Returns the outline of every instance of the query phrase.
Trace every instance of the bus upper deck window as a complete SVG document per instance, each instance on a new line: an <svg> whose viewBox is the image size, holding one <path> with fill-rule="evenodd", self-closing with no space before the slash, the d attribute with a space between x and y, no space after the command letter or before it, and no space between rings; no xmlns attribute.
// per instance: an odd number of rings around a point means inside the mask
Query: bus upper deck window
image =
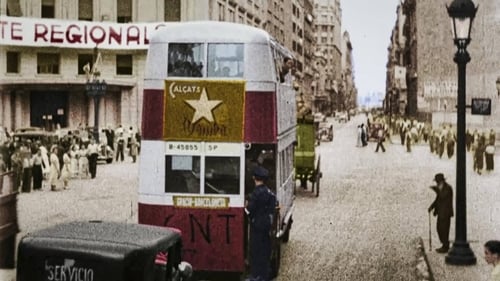
<svg viewBox="0 0 500 281"><path fill-rule="evenodd" d="M244 44L228 43L213 43L208 45L208 54L207 77L226 77L239 78L243 77L244 71L244 54L243 56Z"/></svg>
<svg viewBox="0 0 500 281"><path fill-rule="evenodd" d="M168 77L203 77L204 57L205 59L203 44L199 43L171 43L168 47Z"/></svg>

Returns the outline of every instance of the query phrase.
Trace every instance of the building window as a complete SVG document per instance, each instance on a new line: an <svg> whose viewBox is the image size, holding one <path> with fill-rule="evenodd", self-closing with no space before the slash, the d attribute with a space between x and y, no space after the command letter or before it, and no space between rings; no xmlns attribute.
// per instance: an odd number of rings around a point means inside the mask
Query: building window
<svg viewBox="0 0 500 281"><path fill-rule="evenodd" d="M132 22L132 0L117 0L117 22L120 23L127 23Z"/></svg>
<svg viewBox="0 0 500 281"><path fill-rule="evenodd" d="M38 53L37 56L37 73L40 74L59 74L60 55L59 54L49 53Z"/></svg>
<svg viewBox="0 0 500 281"><path fill-rule="evenodd" d="M93 19L93 0L78 0L78 18L79 20L88 21L92 21Z"/></svg>
<svg viewBox="0 0 500 281"><path fill-rule="evenodd" d="M164 3L164 20L167 21L180 21L180 6L181 8L180 0L165 0Z"/></svg>
<svg viewBox="0 0 500 281"><path fill-rule="evenodd" d="M119 75L132 75L133 71L133 62L132 55L116 55L116 74Z"/></svg>
<svg viewBox="0 0 500 281"><path fill-rule="evenodd" d="M233 9L229 9L229 21L231 22L235 22L235 11Z"/></svg>
<svg viewBox="0 0 500 281"><path fill-rule="evenodd" d="M218 3L218 15L219 21L224 21L225 19L225 5L221 3Z"/></svg>
<svg viewBox="0 0 500 281"><path fill-rule="evenodd" d="M19 17L22 16L22 12L20 6L19 0L7 0L6 7L6 15L9 16L15 16Z"/></svg>
<svg viewBox="0 0 500 281"><path fill-rule="evenodd" d="M54 1L56 0L42 0L41 11L41 17L44 18L55 18L55 6Z"/></svg>
<svg viewBox="0 0 500 281"><path fill-rule="evenodd" d="M86 74L86 73L84 68L87 68L86 65L88 64L88 70L89 72L92 68L94 59L92 54L79 54L78 57L78 74L83 75L81 74Z"/></svg>
<svg viewBox="0 0 500 281"><path fill-rule="evenodd" d="M19 65L20 65L19 61L20 55L19 57L19 52L8 52L6 53L7 57L7 73L19 73Z"/></svg>

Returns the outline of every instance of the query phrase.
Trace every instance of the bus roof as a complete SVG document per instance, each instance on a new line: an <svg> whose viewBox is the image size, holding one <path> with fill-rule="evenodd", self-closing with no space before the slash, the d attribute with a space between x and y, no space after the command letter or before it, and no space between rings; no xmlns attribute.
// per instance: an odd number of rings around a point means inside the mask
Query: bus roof
<svg viewBox="0 0 500 281"><path fill-rule="evenodd" d="M150 43L183 42L214 42L249 43L267 43L272 40L269 34L265 31L261 29L247 25L229 22L209 21L193 21L189 22L180 22L170 23L164 27L159 28L152 37Z"/></svg>

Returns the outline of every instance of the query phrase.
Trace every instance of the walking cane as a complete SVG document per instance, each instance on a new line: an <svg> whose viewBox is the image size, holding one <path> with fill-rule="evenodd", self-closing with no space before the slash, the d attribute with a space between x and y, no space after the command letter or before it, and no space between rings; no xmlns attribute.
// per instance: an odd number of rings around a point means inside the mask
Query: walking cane
<svg viewBox="0 0 500 281"><path fill-rule="evenodd" d="M432 246L431 231L431 214L432 213L428 212L428 216L429 220L428 218L429 226L429 248L430 252L432 250Z"/></svg>

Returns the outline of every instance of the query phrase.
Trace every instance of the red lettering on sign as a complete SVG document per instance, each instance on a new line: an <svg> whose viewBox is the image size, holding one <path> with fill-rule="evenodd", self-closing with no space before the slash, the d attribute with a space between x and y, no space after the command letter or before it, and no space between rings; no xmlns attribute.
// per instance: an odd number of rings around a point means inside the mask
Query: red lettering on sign
<svg viewBox="0 0 500 281"><path fill-rule="evenodd" d="M122 31L121 27L117 32L113 27L110 27L109 32L109 44L112 44L112 38L117 44L121 44L121 35Z"/></svg>
<svg viewBox="0 0 500 281"><path fill-rule="evenodd" d="M60 30L57 29L61 27L62 26L56 24L52 25L51 26L51 43L62 43L64 40L64 32Z"/></svg>
<svg viewBox="0 0 500 281"><path fill-rule="evenodd" d="M35 24L35 28L34 41L37 42L39 38L46 42L48 42L47 36L48 32L48 27L43 24Z"/></svg>
<svg viewBox="0 0 500 281"><path fill-rule="evenodd" d="M5 21L0 21L0 38L4 39L4 35L5 37L4 33L5 25L9 24Z"/></svg>
<svg viewBox="0 0 500 281"><path fill-rule="evenodd" d="M105 39L106 33L104 29L102 27L98 26L95 26L90 29L90 37L93 42L97 44L98 44L102 43ZM102 34L99 34L99 30L100 32Z"/></svg>
<svg viewBox="0 0 500 281"><path fill-rule="evenodd" d="M68 42L69 43L81 43L81 39L82 35L81 34L77 34L72 32L72 29L76 29L78 33L79 30L80 32L80 29L78 25L72 24L70 25L69 25L66 31L66 39Z"/></svg>
<svg viewBox="0 0 500 281"><path fill-rule="evenodd" d="M127 45L134 41L139 45L140 43L140 31L138 27L136 26L130 26L127 30Z"/></svg>
<svg viewBox="0 0 500 281"><path fill-rule="evenodd" d="M21 29L22 24L18 22L13 22L11 25L11 39L14 40L21 40L23 39L22 34L22 27ZM18 27L20 28L15 28ZM16 31L16 35L15 33ZM20 33L17 33L18 32Z"/></svg>

